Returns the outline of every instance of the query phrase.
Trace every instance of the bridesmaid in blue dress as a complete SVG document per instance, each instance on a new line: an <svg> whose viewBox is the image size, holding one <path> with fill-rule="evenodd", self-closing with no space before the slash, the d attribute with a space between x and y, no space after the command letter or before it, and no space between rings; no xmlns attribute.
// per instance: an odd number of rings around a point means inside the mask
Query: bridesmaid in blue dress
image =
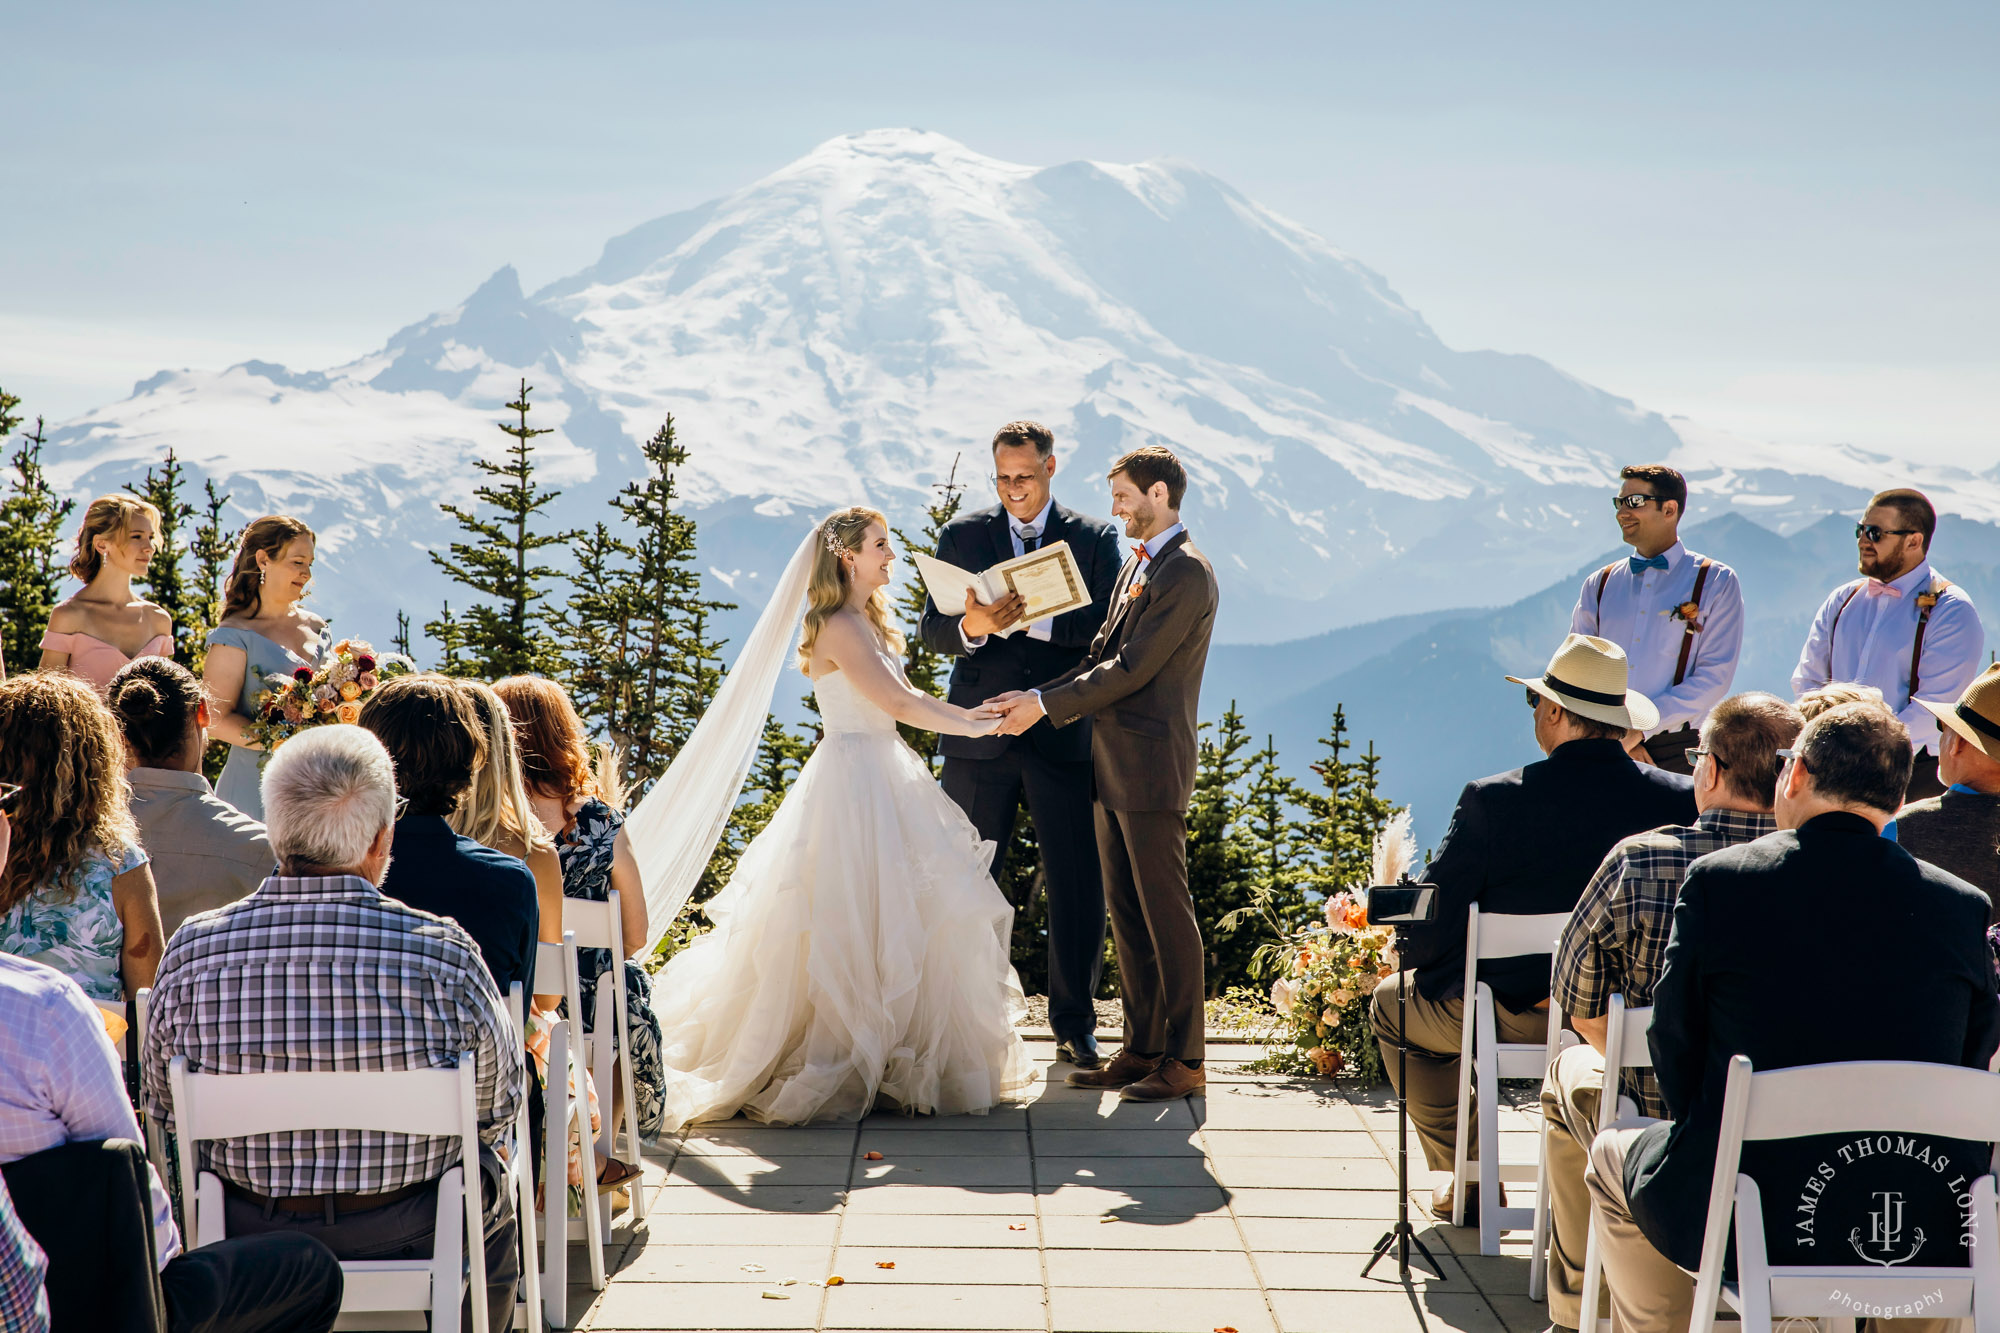
<svg viewBox="0 0 2000 1333"><path fill-rule="evenodd" d="M264 516L247 526L225 586L224 614L220 623L208 636L203 680L211 701L211 734L232 744L232 752L216 787L219 798L262 820L260 748L248 742L246 731L270 674L289 674L301 667L319 668L333 641L324 619L299 606L309 587L316 540L309 526L289 516Z"/></svg>

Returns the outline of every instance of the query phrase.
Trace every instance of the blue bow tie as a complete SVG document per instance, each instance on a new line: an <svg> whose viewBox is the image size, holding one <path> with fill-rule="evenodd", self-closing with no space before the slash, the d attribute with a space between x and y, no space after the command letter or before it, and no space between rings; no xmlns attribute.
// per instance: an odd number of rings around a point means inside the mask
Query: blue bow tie
<svg viewBox="0 0 2000 1333"><path fill-rule="evenodd" d="M1646 568L1655 568L1663 571L1669 568L1669 563L1665 555L1659 555L1649 558L1643 558L1635 555L1628 557L1627 562L1633 577L1639 577Z"/></svg>

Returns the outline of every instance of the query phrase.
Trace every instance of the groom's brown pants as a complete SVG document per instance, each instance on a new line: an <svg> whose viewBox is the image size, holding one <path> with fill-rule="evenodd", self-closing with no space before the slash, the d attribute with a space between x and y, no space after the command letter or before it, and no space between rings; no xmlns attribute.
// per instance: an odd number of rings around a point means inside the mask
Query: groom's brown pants
<svg viewBox="0 0 2000 1333"><path fill-rule="evenodd" d="M1093 806L1105 896L1117 955L1120 991L1125 1017L1124 1046L1135 1053L1189 1060L1203 1059L1205 982L1203 943L1189 888L1184 814L1178 810L1111 811L1100 803Z"/></svg>

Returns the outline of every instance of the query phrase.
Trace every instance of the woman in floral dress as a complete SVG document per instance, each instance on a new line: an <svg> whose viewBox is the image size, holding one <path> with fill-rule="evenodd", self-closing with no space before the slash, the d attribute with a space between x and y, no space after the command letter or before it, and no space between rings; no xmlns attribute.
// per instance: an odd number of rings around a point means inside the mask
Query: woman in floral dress
<svg viewBox="0 0 2000 1333"><path fill-rule="evenodd" d="M156 889L130 810L122 741L115 719L88 683L67 674L38 672L0 683L0 780L24 787L11 813L12 849L0 878L0 951L40 962L72 978L98 1005L122 1014L125 1002L153 983L164 947Z"/></svg>
<svg viewBox="0 0 2000 1333"><path fill-rule="evenodd" d="M591 769L590 754L580 718L562 686L541 677L516 676L494 685L513 718L527 791L538 818L554 834L566 897L603 902L613 888L620 892L623 936L629 954L643 951L648 935L646 905L636 862L621 832L625 814L605 800ZM648 1138L658 1132L664 1117L664 1080L659 1023L651 1004L651 977L634 957L626 958L623 969L633 1050L624 1054L631 1060L639 1131ZM597 983L614 965L608 949L580 949L579 956L583 1031L591 1031L595 1023Z"/></svg>

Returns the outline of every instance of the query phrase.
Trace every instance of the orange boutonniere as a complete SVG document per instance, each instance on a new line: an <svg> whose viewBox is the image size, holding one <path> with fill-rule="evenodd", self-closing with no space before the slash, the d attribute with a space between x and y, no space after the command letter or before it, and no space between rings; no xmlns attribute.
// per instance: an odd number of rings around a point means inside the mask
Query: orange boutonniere
<svg viewBox="0 0 2000 1333"><path fill-rule="evenodd" d="M1939 602L1939 594L1934 591L1927 591L1917 595L1916 604L1922 611L1928 611L1934 608Z"/></svg>
<svg viewBox="0 0 2000 1333"><path fill-rule="evenodd" d="M1132 580L1128 587L1125 597L1127 601L1135 600L1144 590L1146 583L1144 575L1140 574Z"/></svg>
<svg viewBox="0 0 2000 1333"><path fill-rule="evenodd" d="M1685 622L1694 633L1700 633L1703 627L1699 618L1699 605L1691 599L1673 608L1670 613L1675 619Z"/></svg>

